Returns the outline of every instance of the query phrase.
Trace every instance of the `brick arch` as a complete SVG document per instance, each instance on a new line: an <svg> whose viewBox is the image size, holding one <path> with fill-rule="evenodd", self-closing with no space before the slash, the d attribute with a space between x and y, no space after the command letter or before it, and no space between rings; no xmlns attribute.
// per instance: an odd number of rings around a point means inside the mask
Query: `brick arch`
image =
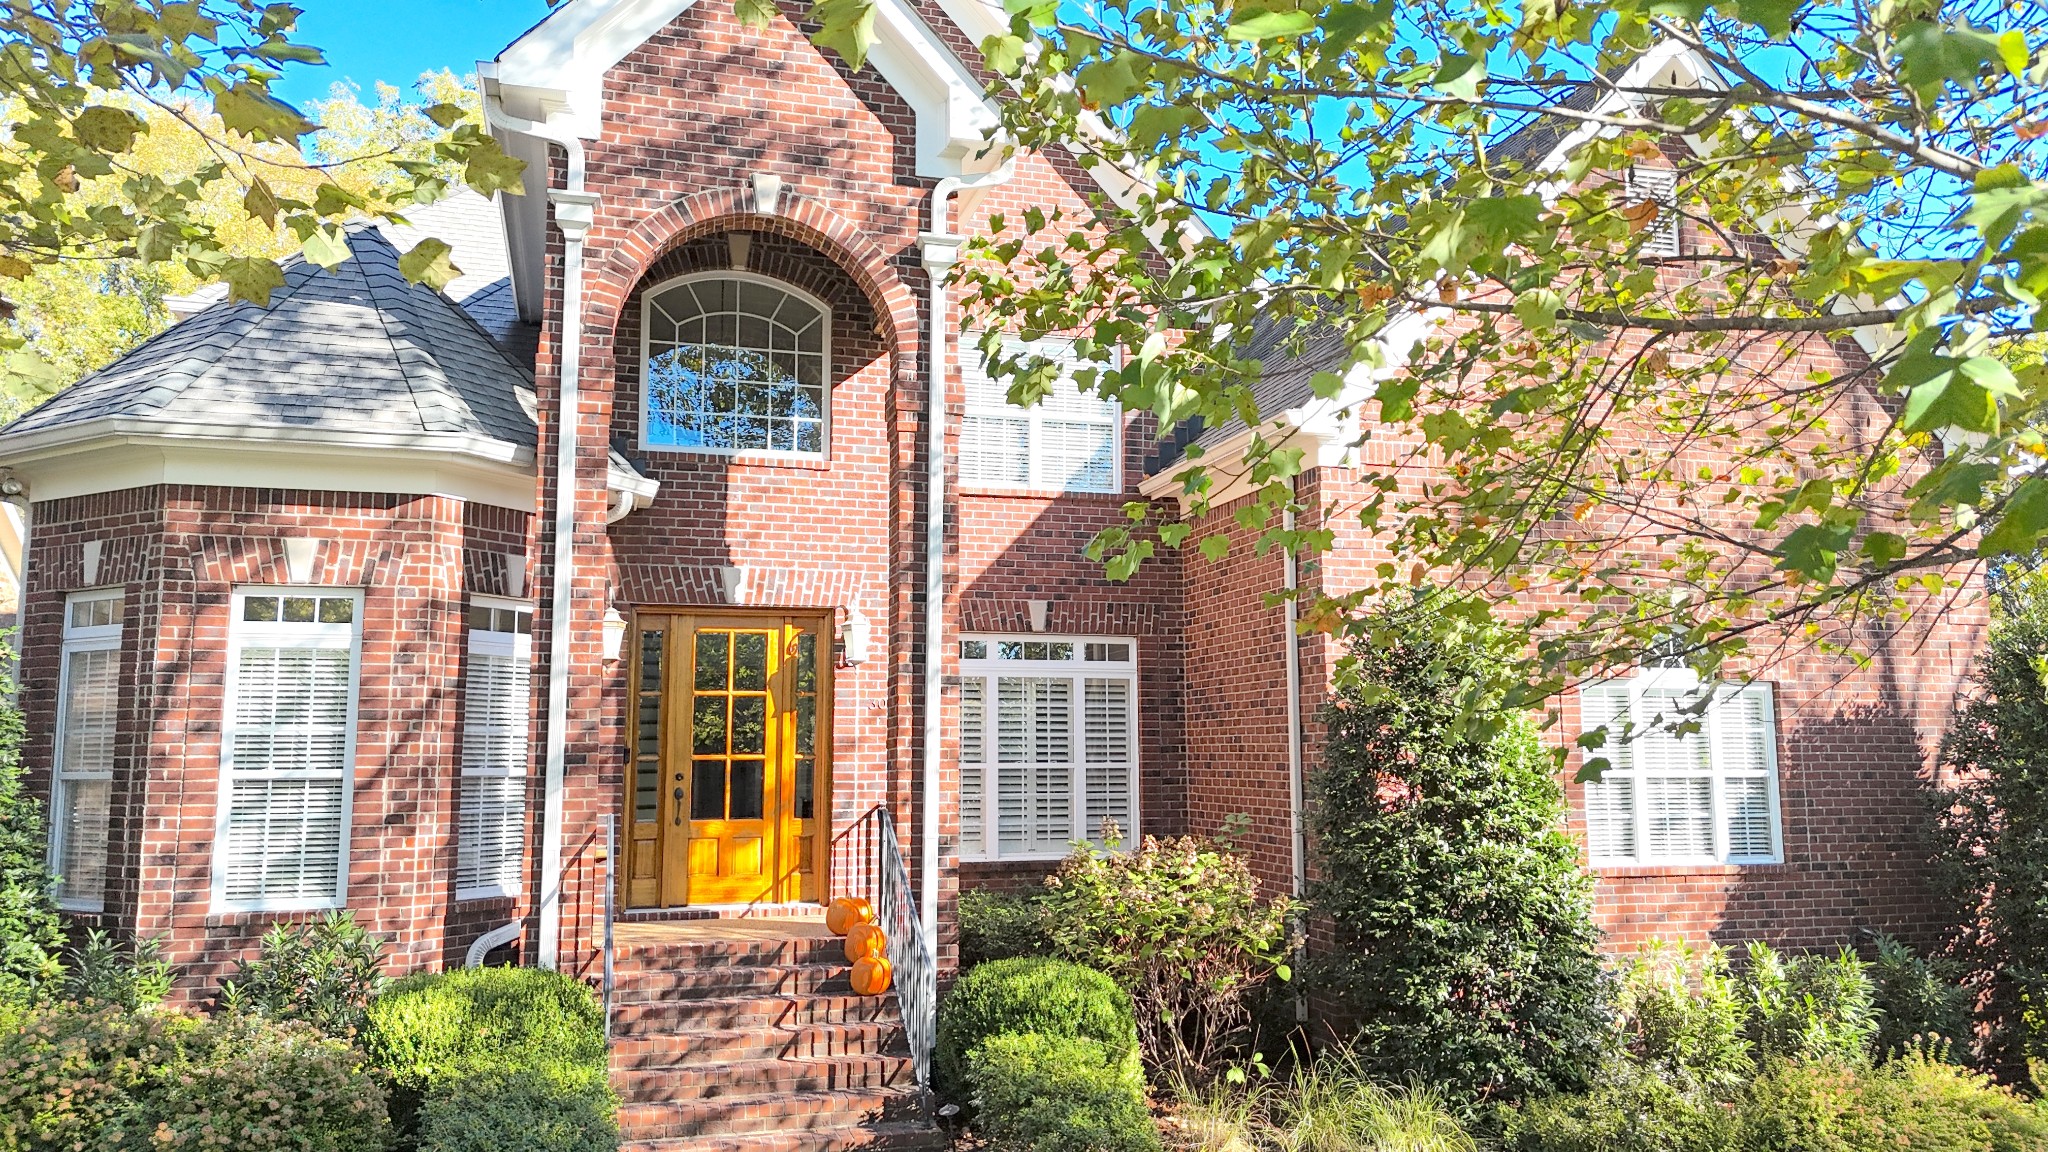
<svg viewBox="0 0 2048 1152"><path fill-rule="evenodd" d="M616 244L602 266L591 270L586 290L586 330L598 334L608 347L629 297L656 262L681 245L710 234L733 230L779 234L814 248L845 272L865 295L888 331L897 373L914 370L918 352L918 309L914 298L879 245L853 223L814 199L784 189L775 214L756 212L751 188L703 190L675 201L640 221Z"/></svg>

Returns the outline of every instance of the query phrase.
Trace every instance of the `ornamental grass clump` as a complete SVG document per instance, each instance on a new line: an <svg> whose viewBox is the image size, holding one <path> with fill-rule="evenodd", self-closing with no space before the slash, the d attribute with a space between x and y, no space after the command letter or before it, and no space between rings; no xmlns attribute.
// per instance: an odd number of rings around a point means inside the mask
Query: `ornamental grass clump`
<svg viewBox="0 0 2048 1152"><path fill-rule="evenodd" d="M1135 851L1123 853L1077 849L1048 880L1039 919L1055 954L1107 974L1132 996L1144 1060L1157 1079L1200 1082L1210 1078L1251 1046L1257 996L1272 978L1288 979L1289 920L1295 910L1287 898L1263 899L1248 861L1219 843L1197 837L1145 838Z"/></svg>

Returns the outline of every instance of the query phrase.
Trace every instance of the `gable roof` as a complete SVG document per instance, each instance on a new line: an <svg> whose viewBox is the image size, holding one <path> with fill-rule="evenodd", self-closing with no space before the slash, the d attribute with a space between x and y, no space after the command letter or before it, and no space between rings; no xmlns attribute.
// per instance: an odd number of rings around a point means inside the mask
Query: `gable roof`
<svg viewBox="0 0 2048 1152"><path fill-rule="evenodd" d="M166 331L0 430L0 451L73 428L117 419L131 431L196 427L483 441L530 452L536 442L530 374L456 303L433 289L408 283L398 269L399 249L377 227L363 223L347 229L353 257L330 273L297 256L285 265L284 284L264 307L246 302L215 305Z"/></svg>

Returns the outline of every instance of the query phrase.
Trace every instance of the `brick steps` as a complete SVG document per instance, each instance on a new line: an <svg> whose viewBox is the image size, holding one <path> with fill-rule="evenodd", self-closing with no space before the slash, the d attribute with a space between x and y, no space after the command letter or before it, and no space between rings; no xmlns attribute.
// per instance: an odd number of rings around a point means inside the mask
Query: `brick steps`
<svg viewBox="0 0 2048 1152"><path fill-rule="evenodd" d="M668 932L639 925L617 958L611 1057L612 1080L623 1102L619 1116L625 1152L835 1152L865 1148L919 1152L947 1147L944 1136L925 1125L896 999L852 995L842 943L811 925L792 924L786 937L764 936L755 928L748 939L717 939L701 929Z"/></svg>

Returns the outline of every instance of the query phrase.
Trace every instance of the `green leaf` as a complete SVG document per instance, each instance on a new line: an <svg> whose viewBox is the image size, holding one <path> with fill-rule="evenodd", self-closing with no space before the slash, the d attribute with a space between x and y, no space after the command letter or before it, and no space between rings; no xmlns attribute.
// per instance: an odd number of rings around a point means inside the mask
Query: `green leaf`
<svg viewBox="0 0 2048 1152"><path fill-rule="evenodd" d="M503 152L494 141L488 141L488 146L480 145L469 150L464 158L464 183L485 197L497 191L519 196L524 194L523 177L526 165L524 161Z"/></svg>
<svg viewBox="0 0 2048 1152"><path fill-rule="evenodd" d="M990 69L1004 76L1015 76L1024 63L1024 42L1021 37L1013 35L995 35L984 39L982 46L983 57Z"/></svg>
<svg viewBox="0 0 2048 1152"><path fill-rule="evenodd" d="M2048 479L2038 476L2029 476L2009 496L1997 514L1996 522L1981 537L1977 551L1980 557L2027 554L2037 549L2044 533L2048 533Z"/></svg>
<svg viewBox="0 0 2048 1152"><path fill-rule="evenodd" d="M1862 541L1861 550L1870 568L1881 569L1890 565L1905 555L1908 543L1901 535L1882 531L1869 533Z"/></svg>
<svg viewBox="0 0 2048 1152"><path fill-rule="evenodd" d="M244 210L270 228L275 229L280 208L278 199L268 184L259 174L251 177L250 186L243 199Z"/></svg>
<svg viewBox="0 0 2048 1152"><path fill-rule="evenodd" d="M1532 330L1542 330L1552 327L1564 303L1562 296L1552 289L1540 288L1526 291L1518 295L1513 304L1514 315L1526 327Z"/></svg>
<svg viewBox="0 0 2048 1152"><path fill-rule="evenodd" d="M315 130L315 126L291 106L269 94L268 90L253 82L243 81L232 86L214 85L214 111L230 131L261 141L282 141L293 143Z"/></svg>
<svg viewBox="0 0 2048 1152"><path fill-rule="evenodd" d="M461 275L461 270L451 261L452 249L446 242L428 236L399 258L400 271L408 281L423 284L438 291L443 289L454 279Z"/></svg>
<svg viewBox="0 0 2048 1152"><path fill-rule="evenodd" d="M424 109L422 114L442 129L450 129L467 117L469 110L462 105L451 103L437 103Z"/></svg>
<svg viewBox="0 0 2048 1152"><path fill-rule="evenodd" d="M1774 39L1784 39L1790 35L1793 17L1804 4L1805 0L1740 0L1739 7L1741 18L1761 28Z"/></svg>
<svg viewBox="0 0 2048 1152"><path fill-rule="evenodd" d="M1213 562L1222 560L1229 552L1229 541L1227 536L1220 534L1215 534L1204 538L1198 545L1201 555L1206 559Z"/></svg>
<svg viewBox="0 0 2048 1152"><path fill-rule="evenodd" d="M1467 100L1476 99L1480 85L1488 76L1483 56L1446 53L1431 83L1436 88L1448 95Z"/></svg>
<svg viewBox="0 0 2048 1152"><path fill-rule="evenodd" d="M220 276L229 286L232 298L267 306L272 292L284 284L283 272L273 260L250 257L230 257L221 264Z"/></svg>
<svg viewBox="0 0 2048 1152"><path fill-rule="evenodd" d="M1263 40L1306 35L1314 29L1315 21L1311 12L1300 10L1275 11L1254 9L1238 9L1225 32L1226 39L1239 42L1254 42Z"/></svg>
<svg viewBox="0 0 2048 1152"><path fill-rule="evenodd" d="M836 51L856 72L862 68L875 39L874 29L877 13L876 0L815 0L811 8L811 16L821 24L811 38L816 46Z"/></svg>
<svg viewBox="0 0 2048 1152"><path fill-rule="evenodd" d="M344 230L340 225L331 223L320 226L309 233L301 244L302 250L308 260L330 271L346 262L351 255Z"/></svg>
<svg viewBox="0 0 2048 1152"><path fill-rule="evenodd" d="M1837 564L1837 556L1853 537L1853 527L1827 524L1807 524L1797 528L1787 535L1778 548L1777 568L1823 584L1832 580Z"/></svg>
<svg viewBox="0 0 2048 1152"><path fill-rule="evenodd" d="M124 109L108 106L96 106L85 109L72 122L73 133L82 144L98 152L109 154L121 154L130 151L136 137L148 130L141 118Z"/></svg>

